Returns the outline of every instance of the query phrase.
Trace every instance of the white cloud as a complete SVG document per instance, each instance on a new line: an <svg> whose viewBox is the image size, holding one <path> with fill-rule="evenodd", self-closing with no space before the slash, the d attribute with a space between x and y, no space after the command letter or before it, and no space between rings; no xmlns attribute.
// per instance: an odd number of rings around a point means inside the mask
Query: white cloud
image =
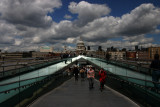
<svg viewBox="0 0 160 107"><path fill-rule="evenodd" d="M35 1L29 0L1 0L0 3L0 48L3 50L18 50L35 50L40 46L45 45L46 42L54 45L54 49L63 49L64 44L71 44L71 43L75 44L80 35L86 43L86 45L91 45L97 47L100 45L105 48L106 48L112 45L116 47L121 47L119 46L128 47L134 47L134 45L140 44L146 46L152 46L150 45L157 46L153 43L155 38L147 38L145 35L150 33L155 34L160 34L160 30L158 27L160 24L160 8L156 7L152 4L148 3L149 4L143 4L137 7L130 12L125 14L120 17L109 16L111 9L105 4L93 4L83 1L77 3L72 1L68 7L69 11L73 14L78 14L78 18L73 21L66 20L62 20L58 23L54 22L50 16L46 16L48 12L54 12L54 8L59 8L62 4L60 0L33 0ZM110 38L123 37L123 43L120 41L111 41Z"/></svg>
<svg viewBox="0 0 160 107"><path fill-rule="evenodd" d="M54 8L58 8L62 5L60 0L27 0L1 0L0 3L0 11L1 15L0 18L9 22L9 23L16 24L20 24L33 27L45 27L49 26L52 21L50 16L47 16L48 11L49 12L53 12L54 10Z"/></svg>
<svg viewBox="0 0 160 107"><path fill-rule="evenodd" d="M66 19L72 19L72 16L71 15L67 15L67 14L63 17Z"/></svg>
<svg viewBox="0 0 160 107"><path fill-rule="evenodd" d="M76 23L80 26L84 26L85 25L89 22L93 21L93 20L102 17L100 16L104 16L110 13L110 8L105 5L96 4L92 4L84 1L82 1L78 3L74 2L71 2L69 6L68 7L70 12L74 14L78 14L78 19Z"/></svg>
<svg viewBox="0 0 160 107"><path fill-rule="evenodd" d="M69 43L73 43L75 40L75 38L67 38L66 42Z"/></svg>
<svg viewBox="0 0 160 107"><path fill-rule="evenodd" d="M18 46L22 44L22 41L19 39L15 39L15 41L14 45Z"/></svg>
<svg viewBox="0 0 160 107"><path fill-rule="evenodd" d="M109 16L98 18L84 26L84 32L82 35L85 39L90 40L101 40L101 41L105 39L121 36L137 36L152 33L158 33L159 31L160 30L156 28L160 25L160 18L157 17L160 17L160 8L155 7L151 4L143 4L131 11L131 13L126 14L121 17L117 17Z"/></svg>
<svg viewBox="0 0 160 107"><path fill-rule="evenodd" d="M130 14L126 14L122 16L120 21L119 22L118 26L116 26L116 30L120 31L118 32L124 35L137 35L149 33L153 31L157 28L158 25L160 25L160 18L157 17L160 17L160 8L155 7L153 4L143 4L141 5L133 10L132 10Z"/></svg>

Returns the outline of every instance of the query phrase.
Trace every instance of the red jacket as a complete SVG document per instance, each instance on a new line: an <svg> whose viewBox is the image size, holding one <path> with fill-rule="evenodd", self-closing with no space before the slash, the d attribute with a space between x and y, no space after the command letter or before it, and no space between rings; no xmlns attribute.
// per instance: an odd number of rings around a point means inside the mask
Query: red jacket
<svg viewBox="0 0 160 107"><path fill-rule="evenodd" d="M100 76L99 81L101 82L105 82L106 74L106 72L105 71L101 69L99 72L99 78Z"/></svg>

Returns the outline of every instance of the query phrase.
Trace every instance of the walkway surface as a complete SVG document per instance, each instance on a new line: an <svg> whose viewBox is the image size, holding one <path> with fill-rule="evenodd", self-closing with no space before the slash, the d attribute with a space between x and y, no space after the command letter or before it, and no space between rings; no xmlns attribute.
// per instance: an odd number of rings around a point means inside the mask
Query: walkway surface
<svg viewBox="0 0 160 107"><path fill-rule="evenodd" d="M128 98L113 90L106 86L105 85L105 89L101 92L99 89L99 83L96 79L94 86L95 87L91 90L89 90L88 86L88 82L87 80L83 81L79 80L78 82L73 80L75 79L73 78L70 79L57 88L48 93L41 97L32 104L31 103L30 107L139 107L139 106Z"/></svg>

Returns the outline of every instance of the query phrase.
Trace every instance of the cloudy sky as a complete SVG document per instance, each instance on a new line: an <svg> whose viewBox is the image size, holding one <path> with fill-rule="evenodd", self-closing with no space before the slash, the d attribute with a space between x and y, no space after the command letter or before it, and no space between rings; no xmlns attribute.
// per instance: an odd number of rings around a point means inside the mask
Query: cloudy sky
<svg viewBox="0 0 160 107"><path fill-rule="evenodd" d="M3 51L28 51L39 50L39 46L53 46L55 50L62 50L65 44L68 49L73 49L76 47L76 43L80 36L84 41L86 46L91 46L94 48L100 46L105 50L109 47L113 46L119 48L133 48L136 44L143 47L156 46L160 46L160 4L158 0L88 0L84 1L76 0L38 0L0 0L0 49Z"/></svg>

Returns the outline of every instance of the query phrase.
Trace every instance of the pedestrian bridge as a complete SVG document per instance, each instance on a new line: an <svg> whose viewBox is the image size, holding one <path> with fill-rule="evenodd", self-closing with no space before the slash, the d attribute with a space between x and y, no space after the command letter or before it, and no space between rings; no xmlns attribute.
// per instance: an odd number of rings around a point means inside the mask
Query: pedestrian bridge
<svg viewBox="0 0 160 107"><path fill-rule="evenodd" d="M160 103L160 93L154 89L153 84L151 77L148 72L151 71L147 68L143 68L139 66L132 65L110 61L107 61L102 59L82 56L80 56L73 58L68 58L67 64L63 63L65 59L51 62L47 62L43 64L35 65L23 68L19 68L15 72L22 75L15 75L13 78L10 74L10 72L5 72L4 75L5 79L1 78L0 85L0 107L23 106L39 107L39 106L43 107L50 106L52 107L57 106L68 107L66 106L74 107L87 106L89 105L93 107L101 106L99 107L122 106L151 106L158 107ZM65 73L66 69L76 63L83 58L86 62L86 63L91 65L95 67L96 74L99 69L103 68L107 71L106 86L104 91L100 93L99 87L99 83L95 79L95 85L93 90L88 90L88 84L87 80L75 82L72 76L68 76L66 72ZM95 76L98 80L98 75ZM7 75L10 78L6 79Z"/></svg>
<svg viewBox="0 0 160 107"><path fill-rule="evenodd" d="M89 107L87 106L94 107L114 107L118 106L125 107L138 107L138 104L137 104L128 98L121 94L106 86L104 91L103 89L102 93L99 89L99 82L97 81L95 81L94 88L95 89L89 90L88 86L88 82L87 80L83 81L79 80L80 81L74 81L74 78L71 78L71 79L63 83L62 85L48 93L41 97L33 103L29 105L31 106L29 107L55 107L53 106L60 107Z"/></svg>

